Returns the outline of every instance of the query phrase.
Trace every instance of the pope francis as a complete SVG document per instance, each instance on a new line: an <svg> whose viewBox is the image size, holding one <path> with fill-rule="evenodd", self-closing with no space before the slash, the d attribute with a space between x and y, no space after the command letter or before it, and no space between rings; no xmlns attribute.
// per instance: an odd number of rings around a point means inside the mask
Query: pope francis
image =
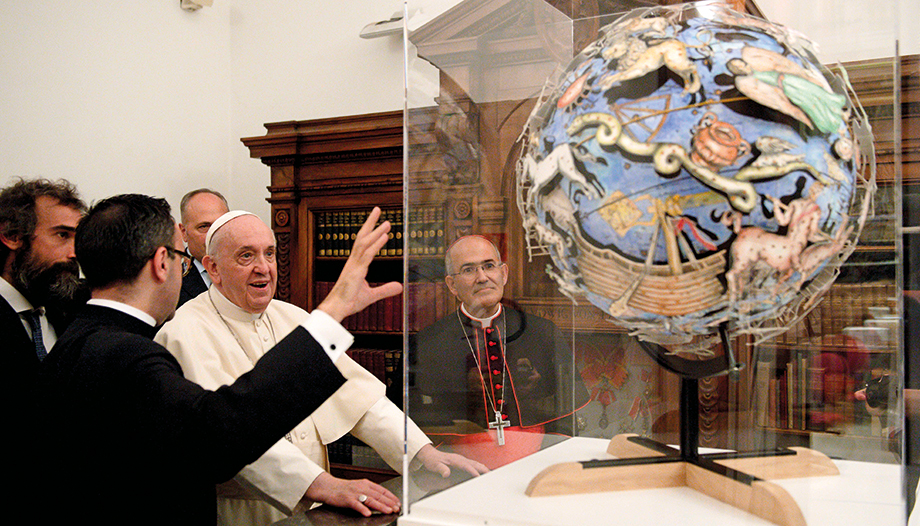
<svg viewBox="0 0 920 526"><path fill-rule="evenodd" d="M344 355L335 364L347 381L337 392L254 463L243 469L234 479L218 490L218 524L269 524L300 508L322 503L352 508L367 516L373 511L393 513L399 510L399 500L385 488L367 480L343 480L329 475L326 446L349 432L376 450L389 465L400 472L402 464L404 414L385 395L385 384ZM229 383L249 371L267 350L311 314L291 304L273 299L277 279L276 248L273 232L256 215L241 211L231 211L217 219L206 234L206 254L202 261L213 283L209 290L183 305L154 338L177 358L186 377L211 390ZM474 475L487 471L487 467L458 455L437 451L419 428L409 420L407 428L407 452L412 460L412 468L421 467L446 477L453 466Z"/></svg>

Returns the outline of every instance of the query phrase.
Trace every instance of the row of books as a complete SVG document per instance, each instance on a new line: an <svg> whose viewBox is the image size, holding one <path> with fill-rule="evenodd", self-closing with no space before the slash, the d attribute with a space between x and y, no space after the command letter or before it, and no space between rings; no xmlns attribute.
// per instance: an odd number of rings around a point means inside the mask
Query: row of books
<svg viewBox="0 0 920 526"><path fill-rule="evenodd" d="M854 406L849 395L856 390L856 378L848 372L820 367L821 361L812 353L801 351L791 351L786 363L778 364L769 360L758 361L754 379L755 413L758 425L767 428L809 431L832 432L840 431L843 425L854 422Z"/></svg>
<svg viewBox="0 0 920 526"><path fill-rule="evenodd" d="M382 211L380 222L389 221L391 226L388 242L380 251L379 256L403 256L403 254L432 256L444 254L444 209L438 206L412 208L408 214L408 221L404 226L404 215L402 209L388 209ZM315 249L317 257L349 257L357 232L367 218L368 211L330 211L316 213L316 245ZM405 228L408 244L403 238Z"/></svg>
<svg viewBox="0 0 920 526"><path fill-rule="evenodd" d="M408 331L416 332L435 322L447 309L451 296L443 282L410 282L405 287L404 291L408 299ZM403 328L403 295L398 295L375 302L362 311L343 320L342 325L351 332L401 332ZM316 304L320 303L332 289L334 282L317 282L315 286ZM370 283L371 286L377 286L381 283Z"/></svg>
<svg viewBox="0 0 920 526"><path fill-rule="evenodd" d="M784 346L793 346L803 340L817 335L838 334L848 327L861 326L865 320L871 317L870 307L888 306L897 295L896 283L890 281L853 284L836 284L832 286L822 300L804 319L776 338L776 344Z"/></svg>
<svg viewBox="0 0 920 526"><path fill-rule="evenodd" d="M400 407L402 406L402 370L402 352L398 349L381 349L353 348L346 351L346 354L385 384L387 397Z"/></svg>
<svg viewBox="0 0 920 526"><path fill-rule="evenodd" d="M444 243L444 207L426 206L428 207L417 207L409 210L407 220L407 251L408 255L427 256L443 255L445 250Z"/></svg>
<svg viewBox="0 0 920 526"><path fill-rule="evenodd" d="M315 249L317 257L349 257L357 233L367 218L369 211L336 211L334 212L320 212L316 214L316 244ZM403 213L401 209L387 209L382 211L380 222L390 221L391 227L388 242L379 252L379 256L403 256Z"/></svg>
<svg viewBox="0 0 920 526"><path fill-rule="evenodd" d="M373 448L368 446L358 439L349 434L329 444L327 448L330 463L372 468L381 469L391 469Z"/></svg>

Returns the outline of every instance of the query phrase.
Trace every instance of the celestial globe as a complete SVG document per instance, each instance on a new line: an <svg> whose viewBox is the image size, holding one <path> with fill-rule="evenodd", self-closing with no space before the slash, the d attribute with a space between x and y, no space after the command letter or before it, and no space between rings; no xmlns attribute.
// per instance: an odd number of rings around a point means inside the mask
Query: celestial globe
<svg viewBox="0 0 920 526"><path fill-rule="evenodd" d="M762 340L776 335L805 315L832 283L842 263L852 251L869 212L875 186L872 141L866 118L841 68L835 73L822 66L808 38L782 26L709 3L635 10L600 31L600 37L579 53L558 78L549 81L524 129L522 154L517 166L517 197L529 243L545 248L553 263L546 269L564 295L586 299L639 339L663 346L674 369L694 377L723 372L723 367L696 367L713 359L713 348L727 337L749 333Z"/></svg>

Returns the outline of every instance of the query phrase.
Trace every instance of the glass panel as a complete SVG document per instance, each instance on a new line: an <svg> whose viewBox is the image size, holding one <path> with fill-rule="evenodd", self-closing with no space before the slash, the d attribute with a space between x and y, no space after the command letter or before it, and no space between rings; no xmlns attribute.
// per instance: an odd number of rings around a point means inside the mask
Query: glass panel
<svg viewBox="0 0 920 526"><path fill-rule="evenodd" d="M405 237L406 413L442 449L482 462L495 471L477 479L455 472L443 480L418 469L404 484L405 524L492 522L529 524L598 523L596 501L627 508L640 523L677 518L653 505L641 507L649 492L638 488L632 497L589 495L608 487L644 487L638 480L665 463L645 467L580 464L540 473L561 463L664 455L704 464L709 453L755 453L757 458L731 465L739 472L769 480L795 463L842 473L824 485L854 488L873 477L883 481L868 500L847 488L848 516L894 524L904 515L900 465L903 457L901 214L900 120L894 102L899 95L896 16L882 10L855 10L842 0L780 22L730 10L720 1L653 8L654 2L550 2L534 0L471 0L407 2ZM685 505L746 525L779 520L783 512L822 525L839 512L807 478L772 483L799 505L786 512L754 510L749 499L719 508L692 491ZM720 474L696 490L709 494L730 483ZM551 502L535 495L559 490L579 494ZM814 29L823 40L812 43L805 28Z"/></svg>

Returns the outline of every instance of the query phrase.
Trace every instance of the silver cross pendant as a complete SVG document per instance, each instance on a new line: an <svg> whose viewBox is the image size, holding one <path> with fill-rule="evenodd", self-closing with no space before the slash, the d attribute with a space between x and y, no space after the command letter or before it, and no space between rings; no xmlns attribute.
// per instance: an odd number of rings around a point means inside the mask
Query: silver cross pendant
<svg viewBox="0 0 920 526"><path fill-rule="evenodd" d="M500 411L494 411L495 417L494 422L491 422L487 425L492 429L496 429L497 433L497 442L499 446L503 446L505 443L504 428L511 425L509 420L503 420Z"/></svg>

